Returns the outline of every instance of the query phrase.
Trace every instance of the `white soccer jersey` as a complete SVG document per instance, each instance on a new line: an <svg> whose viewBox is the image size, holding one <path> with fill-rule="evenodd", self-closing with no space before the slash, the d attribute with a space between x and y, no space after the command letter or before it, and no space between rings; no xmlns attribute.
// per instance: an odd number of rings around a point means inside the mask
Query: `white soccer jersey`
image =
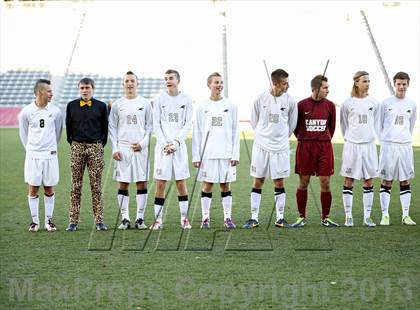
<svg viewBox="0 0 420 310"><path fill-rule="evenodd" d="M373 142L377 137L379 140L380 121L381 111L379 102L371 97L369 96L363 99L352 97L348 98L341 107L340 118L340 123L343 136L345 141L348 141L354 143L366 143Z"/></svg>
<svg viewBox="0 0 420 310"><path fill-rule="evenodd" d="M239 150L240 148L238 116L237 106L228 99L224 98L218 101L208 99L201 103L197 108L193 131L192 152L193 162L199 162L204 151L203 159L229 159L239 161Z"/></svg>
<svg viewBox="0 0 420 310"><path fill-rule="evenodd" d="M188 95L180 93L176 96L171 96L165 92L158 97L154 102L153 107L153 124L154 130L158 144L162 146L172 143L176 140L180 143L184 143L191 128L192 124L193 110L191 98Z"/></svg>
<svg viewBox="0 0 420 310"><path fill-rule="evenodd" d="M381 108L382 112L381 137L381 143L399 143L403 144L412 142L412 135L416 119L416 106L415 102L407 98L402 99L392 96L384 101Z"/></svg>
<svg viewBox="0 0 420 310"><path fill-rule="evenodd" d="M109 136L111 141L113 154L118 151L120 147L128 147L138 142L143 150L147 149L150 137L153 127L152 107L149 101L141 96L139 96L133 99L129 99L122 97L116 100L112 105L109 117Z"/></svg>
<svg viewBox="0 0 420 310"><path fill-rule="evenodd" d="M56 106L49 104L43 108L39 108L33 101L32 103L24 107L18 116L19 126L19 133L21 141L25 149L27 154L34 158L49 158L56 155L57 149L57 145L60 139L63 126L63 118L61 112Z"/></svg>
<svg viewBox="0 0 420 310"><path fill-rule="evenodd" d="M292 133L296 126L297 120L297 112L296 101L288 93L284 93L279 97L274 97L269 91L265 91L256 98L254 102L251 117L251 125L255 132L255 137L254 142L261 148L270 152L277 152L289 149L289 143L288 138Z"/></svg>

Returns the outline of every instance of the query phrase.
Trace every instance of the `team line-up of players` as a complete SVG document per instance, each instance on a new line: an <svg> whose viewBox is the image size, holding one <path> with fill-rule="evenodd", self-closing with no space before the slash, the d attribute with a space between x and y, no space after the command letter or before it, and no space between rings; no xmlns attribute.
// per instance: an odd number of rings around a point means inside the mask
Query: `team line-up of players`
<svg viewBox="0 0 420 310"><path fill-rule="evenodd" d="M156 137L153 174L156 181L154 204L154 219L149 228L154 230L161 229L164 210L166 182L174 180L177 187L181 229L192 229L188 217L188 196L186 181L190 176L186 138L192 127L192 164L198 171L198 179L201 183L202 230L210 228L210 214L213 184L219 183L226 230L237 228L232 219L232 193L229 184L236 180L236 167L239 163L240 148L238 106L223 96L223 78L218 72L210 74L206 82L211 96L196 106L194 121L192 98L179 90L180 76L178 71L170 69L165 72L166 91L157 97L153 104L138 94L138 78L134 72L128 71L122 79L124 95L109 106L93 97L95 82L89 78L83 78L78 83L80 97L67 104L65 117L67 140L70 145L71 189L68 232L77 231L80 216L81 198L84 169L88 169L91 190L94 219L97 230L108 230L103 218L102 175L104 164L104 149L109 137L114 161L114 178L118 183L117 205L121 212L121 223L118 228L124 230L132 227L129 211L129 184L135 182L137 191L135 197L137 207L134 225L135 229L147 229L144 219L148 193L147 188L149 161L148 147L152 131ZM258 228L262 189L266 178L273 179L276 216L275 227L303 227L306 223L306 209L310 176L319 176L322 212L321 225L328 227L340 226L329 217L332 199L329 180L334 171L334 155L331 141L336 126L336 111L334 103L328 100L329 86L327 76L317 75L310 82L311 96L298 102L288 93L289 84L288 73L280 68L271 73L272 87L256 97L252 105L251 122L255 135L253 143L250 170L253 181L250 197L251 218L242 226L247 229ZM393 79L396 94L380 103L368 94L370 82L368 72L358 70L353 77L351 95L340 107L340 125L345 142L343 147L341 173L344 178L342 196L345 214L344 226L350 227L354 225L352 214L354 179L363 179L363 224L369 227L377 226L371 216L374 197L373 178L378 177L382 179L379 193L382 216L380 225L390 225L389 209L392 181L397 180L400 185L400 198L402 209L402 225L417 225L409 216L411 196L409 180L414 177L412 134L416 118L416 104L405 96L410 82L408 73L398 72ZM45 226L46 231L56 231L56 226L52 220L55 201L54 187L59 181L57 146L63 127L64 120L59 109L50 103L53 95L50 80L37 80L34 88L35 100L23 108L19 116L19 135L26 152L24 174L28 189L28 203L32 218L29 231L39 231L39 187L44 186ZM290 160L289 137L294 133L297 139L295 174L299 174L299 184L295 194L299 217L292 225L284 219L286 195L283 182L290 174ZM374 140L379 139L381 145L379 159Z"/></svg>

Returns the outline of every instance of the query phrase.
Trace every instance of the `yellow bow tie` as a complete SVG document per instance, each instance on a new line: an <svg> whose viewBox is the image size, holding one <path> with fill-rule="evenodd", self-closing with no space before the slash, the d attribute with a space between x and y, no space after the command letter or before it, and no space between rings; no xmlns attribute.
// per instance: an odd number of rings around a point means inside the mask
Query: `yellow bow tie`
<svg viewBox="0 0 420 310"><path fill-rule="evenodd" d="M91 100L87 101L80 100L80 107L82 107L86 105L88 105L90 107L92 104Z"/></svg>

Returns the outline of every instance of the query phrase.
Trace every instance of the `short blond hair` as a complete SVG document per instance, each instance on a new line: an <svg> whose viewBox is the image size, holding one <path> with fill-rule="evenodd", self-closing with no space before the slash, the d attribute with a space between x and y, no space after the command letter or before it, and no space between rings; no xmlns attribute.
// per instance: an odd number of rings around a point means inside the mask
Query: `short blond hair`
<svg viewBox="0 0 420 310"><path fill-rule="evenodd" d="M217 73L219 72L215 72L211 74L210 74L207 79L207 85L210 85L211 82L213 77L222 77L221 74Z"/></svg>

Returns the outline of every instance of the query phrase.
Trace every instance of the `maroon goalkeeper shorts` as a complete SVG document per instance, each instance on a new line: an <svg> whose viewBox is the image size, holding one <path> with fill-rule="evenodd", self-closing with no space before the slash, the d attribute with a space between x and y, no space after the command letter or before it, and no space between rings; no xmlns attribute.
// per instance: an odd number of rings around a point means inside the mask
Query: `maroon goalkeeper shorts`
<svg viewBox="0 0 420 310"><path fill-rule="evenodd" d="M307 140L305 141L298 141L296 153L295 172L296 174L305 175L329 176L333 175L334 171L334 158L332 144L330 141L317 141Z"/></svg>

